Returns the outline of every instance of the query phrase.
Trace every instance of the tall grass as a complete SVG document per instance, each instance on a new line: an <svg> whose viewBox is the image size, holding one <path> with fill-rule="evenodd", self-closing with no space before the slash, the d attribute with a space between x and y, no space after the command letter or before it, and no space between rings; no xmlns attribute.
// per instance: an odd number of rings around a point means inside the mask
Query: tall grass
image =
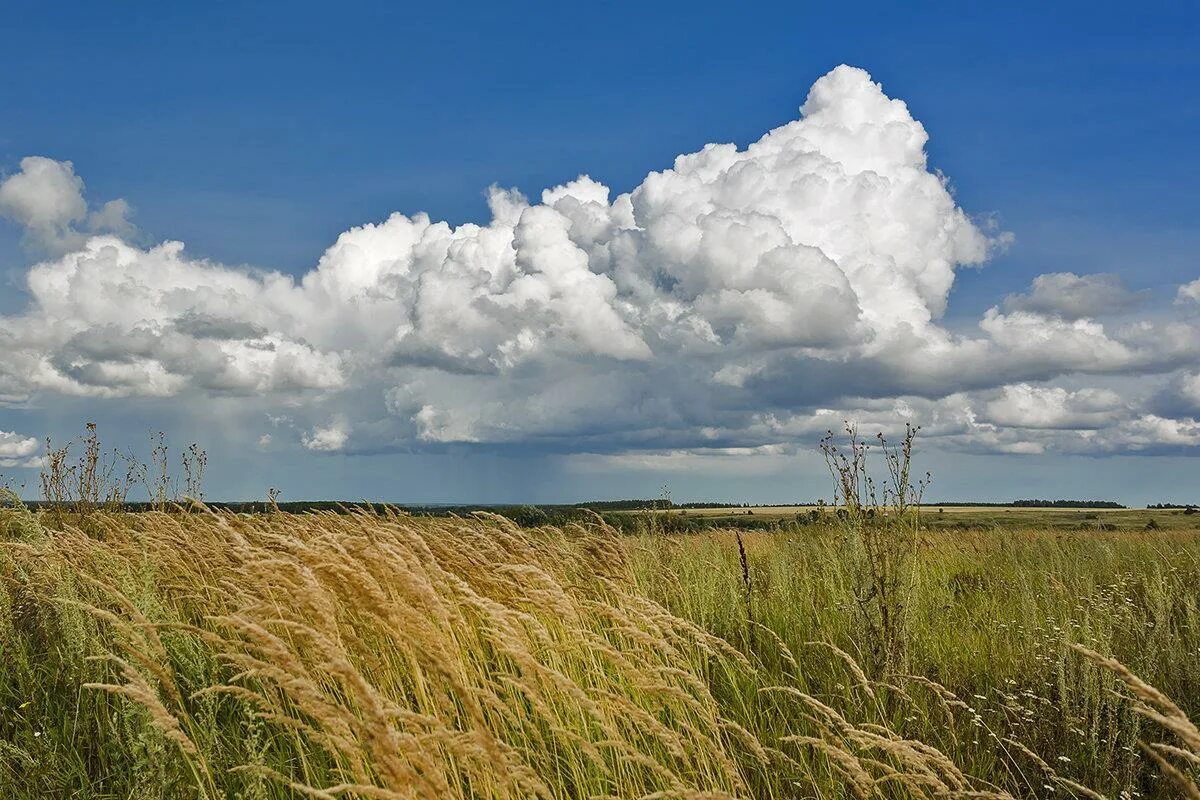
<svg viewBox="0 0 1200 800"><path fill-rule="evenodd" d="M964 770L1018 795L1061 796L1065 780L1086 785L1106 795L1178 797L1140 750L1145 718L1119 676L1097 668L1073 648L1078 645L1113 658L1175 699L1185 715L1200 716L1200 538L1194 533L1067 533L1032 530L980 532L923 532L913 560L908 598L907 673L874 684L851 662L867 662L871 629L857 609L855 567L840 559L842 530L831 524L797 526L785 533L741 532L742 551L733 532L670 539L643 537L635 552L635 572L642 590L672 612L737 645L759 665L758 681L787 682L854 719L864 719L944 750ZM748 554L756 619L769 635L759 637L753 649L743 631L741 551ZM754 729L764 741L786 735L792 720L784 715Z"/></svg>
<svg viewBox="0 0 1200 800"><path fill-rule="evenodd" d="M1176 796L1195 768L1181 721L1197 712L1199 543L1181 534L1057 536L1038 533L942 535L922 540L912 556L906 674L873 675L858 666L869 629L856 609L855 574L841 559L841 530L831 524L802 525L778 534L718 534L624 538L602 524L522 529L497 516L431 519L392 514L89 513L86 517L36 515L16 506L0 511L0 796L16 798L536 797L767 798L1093 796ZM1144 756L1138 742L1155 740L1146 719L1170 734ZM1178 704L1160 707L1150 683Z"/></svg>

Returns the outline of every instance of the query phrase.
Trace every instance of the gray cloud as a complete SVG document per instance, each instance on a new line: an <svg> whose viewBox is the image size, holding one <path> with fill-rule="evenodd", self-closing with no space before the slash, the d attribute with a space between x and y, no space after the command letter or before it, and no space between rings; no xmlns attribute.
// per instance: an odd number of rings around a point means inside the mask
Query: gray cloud
<svg viewBox="0 0 1200 800"><path fill-rule="evenodd" d="M1069 272L1044 274L1035 278L1029 293L1009 295L1005 300L1005 307L1011 311L1026 312L1072 320L1099 317L1133 310L1145 300L1145 294L1130 291L1118 275L1106 273L1079 275Z"/></svg>

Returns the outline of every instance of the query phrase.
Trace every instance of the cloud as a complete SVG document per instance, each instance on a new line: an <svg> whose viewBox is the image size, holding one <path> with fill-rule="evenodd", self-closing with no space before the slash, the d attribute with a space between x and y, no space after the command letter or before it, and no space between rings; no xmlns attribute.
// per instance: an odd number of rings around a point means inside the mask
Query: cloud
<svg viewBox="0 0 1200 800"><path fill-rule="evenodd" d="M492 189L490 224L458 226L401 214L345 232L301 281L276 273L254 273L188 258L179 242L142 250L116 237L94 237L71 253L32 268L28 281L32 301L24 316L3 319L9 385L84 395L171 395L197 390L257 393L339 388L352 370L421 374L474 375L484 382L523 371L551 371L558 362L657 364L691 358L698 368L717 372L728 361L774 349L799 348L835 355L896 331L923 330L943 311L955 265L982 263L991 242L954 203L942 178L926 170L924 128L861 71L843 66L816 82L798 120L769 133L745 150L719 144L677 159L672 169L650 174L634 191L611 199L609 189L586 176L544 192L538 204L513 191ZM425 420L457 414L436 397L423 404L426 429L464 428ZM73 186L76 199L82 185L65 163L37 163ZM53 219L60 228L82 214L79 202Z"/></svg>
<svg viewBox="0 0 1200 800"><path fill-rule="evenodd" d="M41 466L41 460L38 454L40 443L36 438L21 435L17 433L0 430L0 467L9 468L36 468Z"/></svg>
<svg viewBox="0 0 1200 800"><path fill-rule="evenodd" d="M1164 418L1154 414L1141 414L1117 426L1104 429L1087 436L1087 440L1094 448L1094 452L1152 453L1178 452L1193 453L1200 442L1200 423L1191 418L1179 419Z"/></svg>
<svg viewBox="0 0 1200 800"><path fill-rule="evenodd" d="M104 203L100 208L89 213L86 220L87 230L92 233L111 233L127 238L131 237L137 233L137 228L129 219L133 212L128 202L123 199L119 198Z"/></svg>
<svg viewBox="0 0 1200 800"><path fill-rule="evenodd" d="M775 473L794 457L794 448L777 444L752 447L704 448L611 454L585 454L572 457L568 462L570 469L583 473L618 470L623 471L679 472L718 469L722 475L763 475Z"/></svg>
<svg viewBox="0 0 1200 800"><path fill-rule="evenodd" d="M1005 300L1005 307L1012 311L1059 317L1068 320L1076 320L1126 312L1138 306L1144 299L1144 294L1130 291L1118 275L1106 273L1079 275L1069 272L1043 274L1036 277L1029 292L1009 295Z"/></svg>
<svg viewBox="0 0 1200 800"><path fill-rule="evenodd" d="M1164 385L1160 386L1150 399L1148 409L1156 414L1171 417L1200 416L1200 372L1186 369L1175 372Z"/></svg>
<svg viewBox="0 0 1200 800"><path fill-rule="evenodd" d="M487 223L458 225L400 213L343 233L302 277L230 267L190 256L179 241L140 248L118 229L122 206L90 213L110 234L89 236L28 270L28 306L0 320L0 398L238 397L247 417L286 410L292 446L343 452L456 447L520 448L611 456L759 457L813 438L845 417L882 421L907 416L926 420L948 446L987 452L1031 453L1080 447L1146 447L1142 440L1182 441L1126 388L1060 386L1083 375L1105 380L1186 370L1200 358L1200 330L1192 317L1108 320L1142 301L1113 276L1050 273L986 313L974 331L951 330L942 321L957 269L983 264L1012 238L957 206L946 179L926 163L926 129L861 69L840 66L814 83L798 117L746 147L712 143L618 195L587 174L544 191L537 200L492 186ZM3 213L63 243L88 226L80 181L68 162L26 160ZM1141 420L1142 439L1099 434L1116 425Z"/></svg>
<svg viewBox="0 0 1200 800"><path fill-rule="evenodd" d="M310 313L306 304L291 302L299 293L290 279L276 274L259 276L185 257L181 243L169 242L145 251L111 236L90 238L81 249L31 268L26 280L32 303L23 315L0 318L0 345L6 345L7 355L0 358L0 393L17 395L40 390L79 396L115 397L132 395L167 396L198 390L212 393L253 394L330 389L343 381L341 359L337 352L319 351L304 340L301 323L290 316Z"/></svg>
<svg viewBox="0 0 1200 800"><path fill-rule="evenodd" d="M985 418L996 425L1017 428L1052 429L1095 429L1104 427L1122 416L1124 401L1115 391L1087 388L1071 392L1061 387L1037 386L1023 383L1003 387L999 395L984 406Z"/></svg>
<svg viewBox="0 0 1200 800"><path fill-rule="evenodd" d="M84 196L84 182L74 171L73 163L39 156L22 158L19 171L0 181L0 215L25 228L27 245L55 255L67 252L82 245L88 234L109 232L129 238L136 230L129 220L131 208L124 199L113 200L90 212Z"/></svg>
<svg viewBox="0 0 1200 800"><path fill-rule="evenodd" d="M1180 286L1177 291L1176 303L1196 302L1200 302L1200 279L1196 280Z"/></svg>
<svg viewBox="0 0 1200 800"><path fill-rule="evenodd" d="M313 428L310 432L303 435L302 440L303 446L309 450L327 452L334 452L342 450L348 441L351 429L348 419L341 415L336 415L327 426ZM266 443L269 444L269 435Z"/></svg>

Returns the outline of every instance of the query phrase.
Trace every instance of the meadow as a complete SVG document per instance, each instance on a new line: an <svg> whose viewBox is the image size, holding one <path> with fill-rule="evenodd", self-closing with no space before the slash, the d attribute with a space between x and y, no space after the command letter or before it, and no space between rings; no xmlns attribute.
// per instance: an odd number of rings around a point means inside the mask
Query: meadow
<svg viewBox="0 0 1200 800"><path fill-rule="evenodd" d="M599 520L524 530L501 516L419 518L398 512L237 514L176 507L144 513L31 511L11 502L0 514L0 796L10 798L555 797L685 798L1194 797L1200 737L1188 718L1200 718L1200 539L1189 517L1154 511L1172 526L1120 531L1029 525L957 528L925 525L912 510L904 517L787 516L771 531L718 530L670 535L651 517L643 534L623 534ZM884 531L898 523L913 537L895 604L903 620L884 633L853 547L857 523ZM899 653L881 653L878 642L898 635Z"/></svg>

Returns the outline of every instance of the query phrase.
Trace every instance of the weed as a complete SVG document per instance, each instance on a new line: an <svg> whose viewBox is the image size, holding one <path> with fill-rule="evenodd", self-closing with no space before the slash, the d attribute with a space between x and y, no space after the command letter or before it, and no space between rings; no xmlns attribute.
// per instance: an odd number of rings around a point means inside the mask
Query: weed
<svg viewBox="0 0 1200 800"><path fill-rule="evenodd" d="M908 608L911 585L911 565L918 543L920 499L931 479L928 474L915 485L910 481L913 446L920 427L906 425L904 438L894 446L880 433L876 438L886 469L886 479L876 482L869 464L871 446L847 423L845 444L839 445L831 431L821 442L821 448L836 484L836 498L845 558L854 570L854 593L868 646L867 659L870 671L878 677L903 672L906 664Z"/></svg>

